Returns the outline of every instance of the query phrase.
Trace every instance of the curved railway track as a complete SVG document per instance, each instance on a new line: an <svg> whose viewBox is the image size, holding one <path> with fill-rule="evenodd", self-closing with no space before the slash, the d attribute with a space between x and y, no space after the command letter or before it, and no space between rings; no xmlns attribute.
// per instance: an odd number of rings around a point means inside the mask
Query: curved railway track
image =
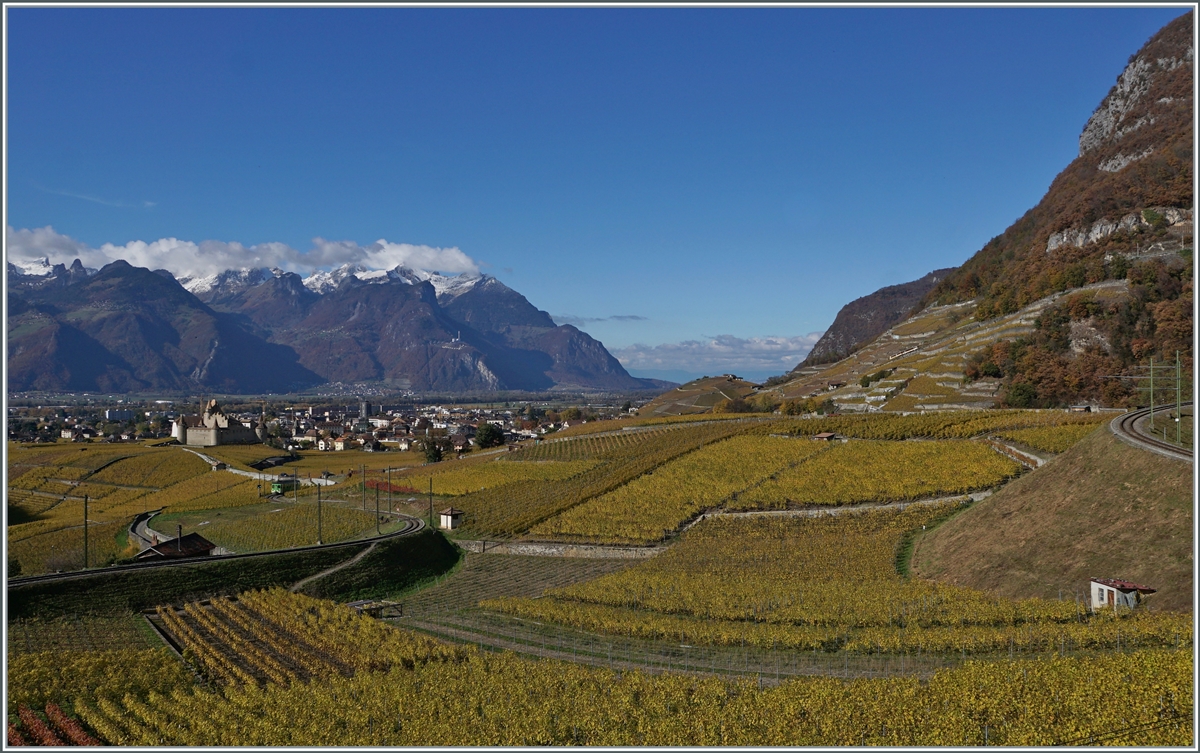
<svg viewBox="0 0 1200 753"><path fill-rule="evenodd" d="M378 536L341 542L241 554L212 556L203 558L192 557L173 560L96 568L88 570L13 578L7 580L9 588L33 583L82 578L161 567L187 566L206 562L227 561L265 557L283 554L361 546L369 546L373 543L415 534L426 528L425 520L407 515L398 516L406 520L404 527L399 530Z"/></svg>
<svg viewBox="0 0 1200 753"><path fill-rule="evenodd" d="M1114 435L1126 443L1163 456L1188 462L1195 462L1193 449L1180 447L1143 433L1139 430L1138 422L1149 415L1151 409L1147 408L1124 413L1114 418L1110 423L1110 429ZM1168 408L1163 406L1154 409L1156 413L1164 413ZM1192 407L1192 402L1181 403L1185 407Z"/></svg>

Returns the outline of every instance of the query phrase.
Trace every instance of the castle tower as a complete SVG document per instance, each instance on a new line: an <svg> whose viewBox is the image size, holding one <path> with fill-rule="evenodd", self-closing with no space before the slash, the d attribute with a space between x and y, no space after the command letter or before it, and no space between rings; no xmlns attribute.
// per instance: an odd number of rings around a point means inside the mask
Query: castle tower
<svg viewBox="0 0 1200 753"><path fill-rule="evenodd" d="M267 433L265 418L265 400L262 404L261 411L258 423L255 429L255 433L260 442L266 443Z"/></svg>

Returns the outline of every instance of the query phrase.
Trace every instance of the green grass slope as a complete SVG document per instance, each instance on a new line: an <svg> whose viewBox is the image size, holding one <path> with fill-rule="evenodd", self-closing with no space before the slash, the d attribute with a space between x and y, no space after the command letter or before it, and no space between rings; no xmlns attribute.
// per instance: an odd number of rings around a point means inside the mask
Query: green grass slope
<svg viewBox="0 0 1200 753"><path fill-rule="evenodd" d="M1040 469L1017 479L992 496L916 539L911 568L920 576L993 592L1008 597L1041 597L1070 599L1087 594L1090 577L1123 578L1159 589L1149 603L1153 608L1186 611L1193 609L1193 501L1191 464L1165 458L1121 443L1104 426Z"/></svg>

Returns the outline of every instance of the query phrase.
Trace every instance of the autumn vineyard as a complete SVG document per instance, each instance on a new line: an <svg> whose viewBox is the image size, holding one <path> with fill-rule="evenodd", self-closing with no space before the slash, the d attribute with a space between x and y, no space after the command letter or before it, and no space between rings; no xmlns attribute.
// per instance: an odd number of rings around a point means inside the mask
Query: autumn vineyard
<svg viewBox="0 0 1200 753"><path fill-rule="evenodd" d="M161 529L177 523L234 552L279 552L223 570L220 557L186 570L98 573L83 581L10 582L8 743L19 745L889 745L1187 744L1193 739L1191 612L1147 607L1094 610L1081 586L1056 598L1009 598L915 575L911 563L923 537L1020 480L1037 477L1102 429L1106 417L1060 411L975 412L802 418L768 415L644 422L616 429L606 424L497 454L434 464L371 460L327 474L329 483L266 494L252 467L263 455L233 448L221 458L242 474L217 469L176 447L9 446L9 552L26 574L79 570L83 494L89 496L89 567L123 561L134 548L128 528L139 514ZM426 519L431 506L463 510L463 525L454 531L405 533L404 521ZM325 542L341 542L344 551L313 548L319 528ZM617 559L595 559L589 550L623 552Z"/></svg>

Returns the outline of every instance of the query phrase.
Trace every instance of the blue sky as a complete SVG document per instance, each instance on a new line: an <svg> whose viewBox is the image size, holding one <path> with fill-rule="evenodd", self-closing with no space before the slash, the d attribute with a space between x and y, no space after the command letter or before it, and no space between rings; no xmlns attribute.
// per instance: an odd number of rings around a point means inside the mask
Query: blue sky
<svg viewBox="0 0 1200 753"><path fill-rule="evenodd" d="M522 293L536 306L599 337L635 373L703 374L731 370L759 377L789 369L850 299L962 262L1039 200L1054 176L1077 155L1079 131L1135 51L1184 8L517 9L342 8L8 8L7 252L62 254L141 241L140 259L179 240L222 251L189 257L223 261L284 243L296 260L330 261L319 239L359 247L384 239L461 272L463 257Z"/></svg>

